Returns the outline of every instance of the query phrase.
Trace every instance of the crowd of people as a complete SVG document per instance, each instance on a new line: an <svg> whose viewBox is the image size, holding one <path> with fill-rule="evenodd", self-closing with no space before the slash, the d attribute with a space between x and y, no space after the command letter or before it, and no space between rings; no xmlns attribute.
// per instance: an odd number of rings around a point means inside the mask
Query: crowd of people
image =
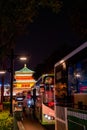
<svg viewBox="0 0 87 130"><path fill-rule="evenodd" d="M16 95L16 96L15 100L12 100L16 102L12 104L15 104L12 106L15 106L15 108L20 108L22 112L22 115L27 117L31 116L35 116L34 115L35 108L34 110L35 106L35 101L34 103L35 99L34 101L32 94L31 96L31 91L28 91L27 94L22 94Z"/></svg>
<svg viewBox="0 0 87 130"><path fill-rule="evenodd" d="M34 101L32 95L31 97L31 92L29 91L25 97L24 95L23 104L23 112L24 116L26 116L33 115L34 111Z"/></svg>

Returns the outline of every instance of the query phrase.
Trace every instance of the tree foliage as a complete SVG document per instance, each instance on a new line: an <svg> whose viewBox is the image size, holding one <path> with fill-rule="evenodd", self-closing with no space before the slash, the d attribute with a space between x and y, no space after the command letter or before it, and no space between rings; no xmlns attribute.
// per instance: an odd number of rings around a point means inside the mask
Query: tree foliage
<svg viewBox="0 0 87 130"><path fill-rule="evenodd" d="M45 73L44 70L45 72L45 65L46 64L43 63L39 64L36 66L34 71L36 72L33 74L34 79L37 80L41 75Z"/></svg>
<svg viewBox="0 0 87 130"><path fill-rule="evenodd" d="M0 58L1 58L5 57L8 53L11 53L11 49L14 48L15 48L15 43L16 37L20 36L19 35L27 33L26 28L29 23L33 22L36 17L37 17L39 13L39 9L42 8L50 8L53 12L58 13L60 11L62 4L63 3L59 0L10 0L4 1L6 0L0 0Z"/></svg>
<svg viewBox="0 0 87 130"><path fill-rule="evenodd" d="M9 46L11 46L12 42L14 42L17 35L19 35L21 33L25 33L26 31L24 30L27 24L33 22L34 18L38 15L39 11L39 8L42 7L42 8L46 7L51 8L54 12L58 12L59 11L61 7L61 3L60 0L50 0L52 1L48 0L11 0L3 1L5 0L0 0L0 22L1 20L0 29L0 35L1 45L4 45L9 43Z"/></svg>
<svg viewBox="0 0 87 130"><path fill-rule="evenodd" d="M81 44L81 42L83 42L87 40L87 7L86 0L78 0L76 1L72 0L74 1L63 0L63 10L67 18L68 19L73 31L75 32L73 33L76 33L81 41L80 44L79 42L72 45L71 43L71 45L65 44L59 46L58 50L57 50L50 55L44 62L44 68L43 66L44 72L45 70L47 74L47 72L49 73L53 68L54 70L54 64L66 55L72 51L76 48ZM35 70L36 74L34 75L39 78L38 72L38 70L40 71L39 68L36 67ZM39 74L40 73L42 72L39 72Z"/></svg>
<svg viewBox="0 0 87 130"><path fill-rule="evenodd" d="M10 0L4 1L6 0L0 0L0 59L2 58L1 64L0 66L3 66L4 59L8 53L11 53L11 49L15 47L15 41L17 36L21 35L21 33L26 33L26 28L27 24L31 23L38 15L39 13L39 8L46 8L44 7L51 8L54 12L58 12L59 11L61 7L61 3L60 0L50 0L52 1L48 0Z"/></svg>
<svg viewBox="0 0 87 130"><path fill-rule="evenodd" d="M64 6L65 4L65 9L70 22L73 30L79 37L80 40L86 41L87 39L87 7L86 0L79 0L73 1L75 0L71 1L63 0L65 1Z"/></svg>
<svg viewBox="0 0 87 130"><path fill-rule="evenodd" d="M45 74L48 73L54 73L54 65L65 56L78 47L81 43L79 44L75 44L73 45L71 44L64 43L60 45L57 49L58 50L56 50L48 57L44 60L42 64L38 64L35 68L35 73L33 75L34 79L36 79L37 80L41 75L45 73Z"/></svg>

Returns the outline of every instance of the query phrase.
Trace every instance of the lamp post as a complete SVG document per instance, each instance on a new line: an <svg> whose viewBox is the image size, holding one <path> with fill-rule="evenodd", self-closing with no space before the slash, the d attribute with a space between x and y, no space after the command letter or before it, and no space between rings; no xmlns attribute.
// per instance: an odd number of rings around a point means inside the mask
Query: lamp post
<svg viewBox="0 0 87 130"><path fill-rule="evenodd" d="M11 55L9 56L10 60L10 69L8 70L10 73L10 114L12 117L13 114L12 107L13 103L12 105L13 97L13 87L14 73L14 61L15 57L18 57L18 55L14 55L14 49L11 49ZM27 59L28 58L24 56L19 58L19 59L23 61L26 61ZM0 74L5 74L6 72L7 71L4 70L0 71Z"/></svg>
<svg viewBox="0 0 87 130"><path fill-rule="evenodd" d="M13 94L13 85L14 73L14 50L12 48L11 53L11 67L10 65L11 69L10 67L11 71L10 69L11 79L11 83L10 86L11 84L10 89L10 115L12 115L13 114L12 107Z"/></svg>
<svg viewBox="0 0 87 130"><path fill-rule="evenodd" d="M1 90L0 95L0 110L3 110L3 101L4 89L4 77L3 73L4 75L3 70L0 74L1 76L2 74L1 79L1 83L2 81L0 92Z"/></svg>
<svg viewBox="0 0 87 130"><path fill-rule="evenodd" d="M14 55L14 50L12 48L11 53L11 61L10 70L11 76L11 80L10 93L10 115L13 115L12 107L13 103L12 105L13 97L13 87L14 73L14 62L15 56L17 59L18 55ZM27 57L23 56L18 58L22 61L26 61L27 59Z"/></svg>
<svg viewBox="0 0 87 130"><path fill-rule="evenodd" d="M6 71L1 70L0 73L1 77L0 75L1 80L1 84L0 93L0 107L1 105L0 109L3 110L3 101L4 97L3 99L4 91L4 84L5 74L4 76L5 72ZM3 64L1 68L5 68L5 64L4 66Z"/></svg>

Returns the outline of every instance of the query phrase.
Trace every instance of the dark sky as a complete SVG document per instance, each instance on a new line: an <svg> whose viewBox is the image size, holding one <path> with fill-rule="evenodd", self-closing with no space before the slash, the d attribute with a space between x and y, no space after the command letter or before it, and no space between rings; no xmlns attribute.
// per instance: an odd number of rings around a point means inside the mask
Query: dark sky
<svg viewBox="0 0 87 130"><path fill-rule="evenodd" d="M70 44L74 44L76 43L78 39L76 35L73 31L72 32L71 26L63 9L59 14L55 14L50 11L46 10L41 10L40 14L39 15L34 21L34 22L27 27L28 34L26 35L20 36L17 40L16 52L21 54L22 53L28 52L31 56L31 58L28 64L29 68L34 69L34 68L37 64L41 63L55 51L61 44L66 43Z"/></svg>

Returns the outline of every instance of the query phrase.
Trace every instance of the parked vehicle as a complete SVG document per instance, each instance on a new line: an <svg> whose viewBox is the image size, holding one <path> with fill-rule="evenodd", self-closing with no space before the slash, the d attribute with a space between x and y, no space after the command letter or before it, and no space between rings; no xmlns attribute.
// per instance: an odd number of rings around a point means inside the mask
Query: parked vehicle
<svg viewBox="0 0 87 130"><path fill-rule="evenodd" d="M82 130L86 130L87 128L87 41L67 55L55 64L54 68L55 82L55 87L54 91L55 95L55 126L56 130L78 130L76 129Z"/></svg>

